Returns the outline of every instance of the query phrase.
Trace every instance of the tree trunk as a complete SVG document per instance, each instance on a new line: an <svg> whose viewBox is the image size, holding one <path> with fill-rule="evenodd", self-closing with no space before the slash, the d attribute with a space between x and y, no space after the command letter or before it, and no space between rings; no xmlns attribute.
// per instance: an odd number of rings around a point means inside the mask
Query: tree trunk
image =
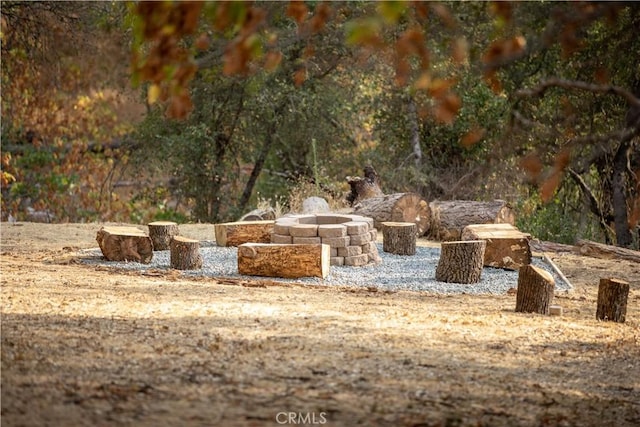
<svg viewBox="0 0 640 427"><path fill-rule="evenodd" d="M628 140L622 142L613 159L612 193L612 204L614 216L614 225L616 236L616 245L622 247L629 247L633 241L631 231L629 227L627 211L627 197L626 193L627 187L627 165L629 161L629 156L632 144L632 140Z"/></svg>
<svg viewBox="0 0 640 427"><path fill-rule="evenodd" d="M512 208L504 200L496 200L489 202L482 202L462 200L455 200L453 201L434 201L430 203L430 223L428 237L437 240L443 241L460 240L463 228L472 224L480 224L503 223L515 225L515 214Z"/></svg>
<svg viewBox="0 0 640 427"><path fill-rule="evenodd" d="M330 264L330 246L325 244L272 244L246 243L238 246L238 270L240 274L245 275L289 278L312 277L319 277L324 278L329 274Z"/></svg>
<svg viewBox="0 0 640 427"><path fill-rule="evenodd" d="M513 270L517 270L524 265L530 264L531 260L531 251L529 245L530 235L519 231L515 226L508 224L473 224L465 227L462 232L462 240L485 240L487 243L484 260L484 265L497 268L504 268Z"/></svg>
<svg viewBox="0 0 640 427"><path fill-rule="evenodd" d="M430 217L430 211L427 202L422 197L415 193L397 193L384 196L366 199L359 202L354 208L354 213L363 216L369 217L374 219L374 226L380 230L382 222L408 222L415 223L417 228L417 232L419 236L423 235L428 230Z"/></svg>
<svg viewBox="0 0 640 427"><path fill-rule="evenodd" d="M382 222L383 244L383 251L386 252L398 255L414 255L416 252L416 247L417 227L415 223L401 222Z"/></svg>
<svg viewBox="0 0 640 427"><path fill-rule="evenodd" d="M270 243L272 234L274 227L274 221L269 220L263 221L248 221L224 223L214 225L216 242L218 246L238 246L245 243Z"/></svg>
<svg viewBox="0 0 640 427"><path fill-rule="evenodd" d="M346 178L352 190L346 198L350 205L353 206L359 202L366 199L383 196L384 194L380 186L380 180L378 174L372 166L366 166L364 169L364 178L360 177L353 177L349 176Z"/></svg>
<svg viewBox="0 0 640 427"><path fill-rule="evenodd" d="M179 236L175 236L170 243L170 262L171 268L182 270L189 270L202 268L203 263L203 259L199 251L200 248L199 241Z"/></svg>
<svg viewBox="0 0 640 427"><path fill-rule="evenodd" d="M599 243L587 240L578 239L576 245L579 249L579 253L588 256L605 259L622 259L640 263L640 251L637 251Z"/></svg>
<svg viewBox="0 0 640 427"><path fill-rule="evenodd" d="M120 226L103 227L98 231L96 239L103 254L108 261L134 261L146 264L150 263L153 256L153 244L151 238L147 236L144 232L134 227Z"/></svg>
<svg viewBox="0 0 640 427"><path fill-rule="evenodd" d="M148 224L149 236L153 243L153 251L161 251L168 250L170 245L171 239L175 236L179 235L179 228L177 223L168 221L156 221Z"/></svg>
<svg viewBox="0 0 640 427"><path fill-rule="evenodd" d="M548 314L550 305L554 295L555 282L551 274L544 270L530 265L526 265L519 270L515 312L531 312L543 314Z"/></svg>
<svg viewBox="0 0 640 427"><path fill-rule="evenodd" d="M437 265L435 274L436 280L443 282L463 283L465 284L476 283L480 281L483 266L484 254L486 242L482 240L475 240L473 241L465 241L443 242L441 246L441 255Z"/></svg>
<svg viewBox="0 0 640 427"><path fill-rule="evenodd" d="M630 286L628 282L612 278L602 278L599 283L597 304L596 317L599 320L607 320L621 323L625 322L627 307L627 302Z"/></svg>

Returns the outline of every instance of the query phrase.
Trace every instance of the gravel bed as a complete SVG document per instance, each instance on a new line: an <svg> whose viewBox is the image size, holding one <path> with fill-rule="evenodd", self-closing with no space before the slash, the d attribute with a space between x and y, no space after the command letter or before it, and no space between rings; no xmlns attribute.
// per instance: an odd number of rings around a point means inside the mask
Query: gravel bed
<svg viewBox="0 0 640 427"><path fill-rule="evenodd" d="M382 264L359 267L346 267L332 266L328 277L324 279L314 277L297 279L267 278L239 275L237 269L237 247L219 247L209 241L201 241L200 251L204 261L202 269L182 272L186 276L245 278L253 280L277 280L283 282L293 282L317 285L334 285L360 287L373 287L383 290L397 290L420 291L447 294L465 293L470 294L503 294L511 288L517 288L518 272L507 270L487 267L483 269L481 281L475 284L459 284L435 281L435 271L440 255L440 248L417 247L415 256L403 256L391 254L382 251L382 244L378 243L378 249L382 260ZM82 260L86 263L140 271L170 269L170 251L155 251L151 264L143 264L132 262L112 262L104 260L99 249L92 249L83 252L87 257ZM554 276L556 291L571 290L570 285L563 281L543 259L533 257L532 265L545 269Z"/></svg>

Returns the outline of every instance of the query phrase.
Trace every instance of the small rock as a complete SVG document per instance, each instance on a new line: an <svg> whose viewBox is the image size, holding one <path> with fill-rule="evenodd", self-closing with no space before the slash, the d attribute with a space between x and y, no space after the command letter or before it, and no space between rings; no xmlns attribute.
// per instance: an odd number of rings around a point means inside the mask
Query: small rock
<svg viewBox="0 0 640 427"><path fill-rule="evenodd" d="M330 212L330 208L327 201L323 198L319 197L309 197L303 201L302 206L302 213L304 214L323 213Z"/></svg>

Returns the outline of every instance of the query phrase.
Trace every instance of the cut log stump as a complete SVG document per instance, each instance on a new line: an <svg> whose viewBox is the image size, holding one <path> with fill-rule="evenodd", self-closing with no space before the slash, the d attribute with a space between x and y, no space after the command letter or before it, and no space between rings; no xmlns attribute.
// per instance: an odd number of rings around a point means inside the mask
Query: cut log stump
<svg viewBox="0 0 640 427"><path fill-rule="evenodd" d="M216 242L218 246L239 246L245 243L270 243L272 234L274 226L274 220L264 220L262 221L246 221L223 223L214 225Z"/></svg>
<svg viewBox="0 0 640 427"><path fill-rule="evenodd" d="M418 235L423 235L428 229L430 221L430 212L428 204L421 196L415 193L396 193L378 197L369 198L361 201L354 206L354 213L363 216L373 218L375 228L380 229L382 222L411 222L416 224Z"/></svg>
<svg viewBox="0 0 640 427"><path fill-rule="evenodd" d="M502 224L475 224L464 227L461 238L464 240L485 240L487 243L484 258L484 266L517 270L523 266L531 263L531 250L529 244L530 234L520 232L516 227L510 224L500 223Z"/></svg>
<svg viewBox="0 0 640 427"><path fill-rule="evenodd" d="M150 263L153 256L153 246L151 238L142 231L137 228L128 226L109 226L101 228L98 232L96 239L105 258L110 261L133 261L146 264Z"/></svg>
<svg viewBox="0 0 640 427"><path fill-rule="evenodd" d="M189 239L181 236L175 236L170 243L170 266L175 269L182 270L187 270L200 269L203 264L203 259L199 251L200 247L198 240Z"/></svg>
<svg viewBox="0 0 640 427"><path fill-rule="evenodd" d="M599 320L606 320L621 323L625 322L627 307L627 301L630 287L629 283L618 279L610 278L602 278L599 283L597 304L596 317Z"/></svg>
<svg viewBox="0 0 640 427"><path fill-rule="evenodd" d="M152 239L154 251L160 251L169 250L171 239L175 236L179 235L179 228L177 223L169 221L156 221L148 224L149 234L150 238Z"/></svg>
<svg viewBox="0 0 640 427"><path fill-rule="evenodd" d="M399 255L415 255L416 251L417 225L412 222L383 222L382 224L383 244L383 251L386 252Z"/></svg>
<svg viewBox="0 0 640 427"><path fill-rule="evenodd" d="M278 244L246 243L238 246L238 272L243 275L290 278L313 277L325 278L329 274L330 264L330 246L326 244Z"/></svg>
<svg viewBox="0 0 640 427"><path fill-rule="evenodd" d="M480 282L483 265L486 242L483 240L473 240L471 241L463 241L443 242L441 246L441 255L436 270L435 276L437 281L468 284Z"/></svg>
<svg viewBox="0 0 640 427"><path fill-rule="evenodd" d="M454 200L452 201L433 201L429 205L431 215L429 229L427 236L432 239L440 241L453 241L462 239L461 234L463 229L467 226L473 224L496 224L498 223L515 224L515 215L513 210L504 200L497 200L486 202L463 200Z"/></svg>
<svg viewBox="0 0 640 427"><path fill-rule="evenodd" d="M517 292L516 295L516 306L515 311L519 312L549 314L549 308L554 295L555 282L551 274L544 270L530 265L526 265L519 269Z"/></svg>

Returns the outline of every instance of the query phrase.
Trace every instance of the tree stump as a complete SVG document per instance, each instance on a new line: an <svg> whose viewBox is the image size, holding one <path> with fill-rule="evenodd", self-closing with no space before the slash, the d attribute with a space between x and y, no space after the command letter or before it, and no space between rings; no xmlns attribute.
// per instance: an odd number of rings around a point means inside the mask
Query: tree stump
<svg viewBox="0 0 640 427"><path fill-rule="evenodd" d="M555 282L551 274L544 270L530 265L526 265L519 269L517 292L516 297L516 306L515 311L518 312L549 314L549 307L554 295Z"/></svg>
<svg viewBox="0 0 640 427"><path fill-rule="evenodd" d="M508 203L502 200L497 200L486 202L462 200L454 200L452 201L434 201L429 204L430 216L430 223L428 227L428 237L441 241L452 241L464 239L461 235L463 229L467 226L473 224L499 224L497 223L515 224L515 213Z"/></svg>
<svg viewBox="0 0 640 427"><path fill-rule="evenodd" d="M178 223L167 221L156 221L148 224L149 234L150 238L152 239L154 251L158 251L169 250L171 239L175 236L179 235Z"/></svg>
<svg viewBox="0 0 640 427"><path fill-rule="evenodd" d="M246 275L289 278L312 277L319 277L324 278L328 275L330 268L330 246L326 244L274 244L246 243L239 246L237 259L239 274Z"/></svg>
<svg viewBox="0 0 640 427"><path fill-rule="evenodd" d="M443 282L461 283L466 284L476 283L480 281L483 265L486 242L483 240L474 240L470 241L465 241L443 242L441 246L441 255L437 266L435 275L437 280Z"/></svg>
<svg viewBox="0 0 640 427"><path fill-rule="evenodd" d="M380 177L372 166L366 166L364 169L364 178L360 177L354 177L348 176L346 179L350 186L351 192L347 195L346 199L350 206L352 206L362 200L370 198L383 196L384 194L380 186Z"/></svg>
<svg viewBox="0 0 640 427"><path fill-rule="evenodd" d="M417 225L417 235L423 235L428 229L430 221L430 210L427 202L419 195L415 193L396 193L378 197L369 198L361 201L354 206L354 214L363 216L373 218L375 228L381 228L381 222L412 222Z"/></svg>
<svg viewBox="0 0 640 427"><path fill-rule="evenodd" d="M189 270L202 268L203 263L203 259L199 251L200 248L198 240L189 239L181 236L174 236L170 243L170 262L171 268L182 270Z"/></svg>
<svg viewBox="0 0 640 427"><path fill-rule="evenodd" d="M416 252L416 247L417 227L415 223L409 222L382 222L383 242L383 251L386 252L398 255L414 255Z"/></svg>
<svg viewBox="0 0 640 427"><path fill-rule="evenodd" d="M618 279L610 278L602 278L599 283L596 316L597 320L606 320L620 323L624 323L626 316L628 295L630 287L629 283Z"/></svg>
<svg viewBox="0 0 640 427"><path fill-rule="evenodd" d="M146 264L150 263L153 256L153 246L151 238L142 231L137 228L128 226L109 226L101 228L98 232L96 239L105 258L110 261L134 261Z"/></svg>

